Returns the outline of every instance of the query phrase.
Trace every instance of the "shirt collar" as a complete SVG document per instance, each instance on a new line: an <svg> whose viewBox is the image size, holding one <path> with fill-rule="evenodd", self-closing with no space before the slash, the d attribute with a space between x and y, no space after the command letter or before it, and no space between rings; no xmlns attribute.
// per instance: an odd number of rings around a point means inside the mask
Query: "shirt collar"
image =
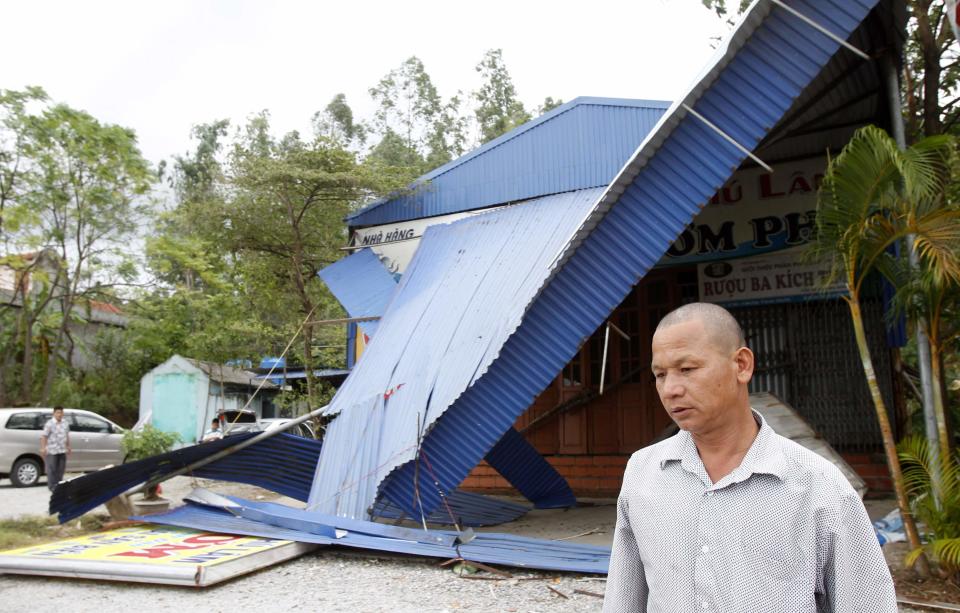
<svg viewBox="0 0 960 613"><path fill-rule="evenodd" d="M754 441L739 466L721 481L743 481L752 474L769 474L783 480L786 472L786 459L776 439L776 434L759 413L751 409L760 429ZM660 468L664 469L669 461L680 461L682 469L709 480L691 434L687 431L682 430L669 440L660 457Z"/></svg>

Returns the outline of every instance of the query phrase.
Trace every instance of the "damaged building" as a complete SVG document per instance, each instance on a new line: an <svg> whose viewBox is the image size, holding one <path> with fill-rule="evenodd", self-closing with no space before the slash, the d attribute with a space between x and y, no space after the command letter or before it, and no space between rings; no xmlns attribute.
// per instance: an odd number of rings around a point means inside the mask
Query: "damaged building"
<svg viewBox="0 0 960 613"><path fill-rule="evenodd" d="M649 368L651 334L662 315L684 303L701 300L727 305L742 323L758 363L751 389L756 407L821 452L825 439L875 488L882 488L884 467L873 460L881 442L840 288L822 287L823 268L799 257L813 227L817 187L830 155L839 151L861 125L892 125L906 11L900 0L756 1L689 90L674 103L598 98L578 98L425 175L407 192L357 211L348 219L351 254L319 273L355 321L349 328L350 373L323 413L328 423L323 442L243 439L248 448L229 450L230 441L185 449L159 463L137 463L73 481L55 491L50 508L64 520L137 482L185 472L266 486L306 502L306 511L263 509L247 500L247 514L210 500L150 521L268 537L279 527L316 535L320 529L373 530L350 523L383 516L462 526L492 505L482 493L516 490L539 509L572 506L578 497L614 495L630 453L670 433L670 421L660 405ZM885 325L883 291L878 284L864 308L883 394L897 398L894 371L899 335ZM525 558L516 564L542 568L579 568L564 551L562 563ZM396 538L358 546L414 552ZM590 552L590 565L604 566L599 552ZM490 511L507 520L512 509Z"/></svg>
<svg viewBox="0 0 960 613"><path fill-rule="evenodd" d="M896 53L902 6L881 2L851 31L850 44L873 58L868 61L846 47L831 55L804 47L823 34L793 14L760 2L705 76L678 103L580 97L423 176L409 193L375 203L349 216L351 255L321 274L354 317L383 316L383 320L351 324L348 347L355 370L332 406L343 422L345 405L379 393L382 403L354 409L362 415L403 413L405 425L389 425L389 434L402 438L393 449L426 449L463 410L465 423L432 453L455 464L474 427L488 436L455 472L471 490L507 492L512 484L490 460L466 467L506 432L520 434L580 496L614 495L630 453L671 432L671 421L661 407L649 368L651 334L662 314L695 300L720 303L736 314L758 359L751 392L770 392L791 406L877 490L887 488L878 429L840 286L824 287L825 268L800 257L813 229L817 190L828 161L863 124L891 125L888 63L899 61ZM883 293L879 282L864 306L881 385L891 407L898 407L894 366L902 334L885 324ZM802 3L795 8L832 33L856 22L854 3ZM413 454L400 455L408 462L388 462L381 487L413 487ZM363 428L379 429L391 418L364 418ZM367 376L366 362L374 363L378 376ZM460 484L452 473L446 487Z"/></svg>

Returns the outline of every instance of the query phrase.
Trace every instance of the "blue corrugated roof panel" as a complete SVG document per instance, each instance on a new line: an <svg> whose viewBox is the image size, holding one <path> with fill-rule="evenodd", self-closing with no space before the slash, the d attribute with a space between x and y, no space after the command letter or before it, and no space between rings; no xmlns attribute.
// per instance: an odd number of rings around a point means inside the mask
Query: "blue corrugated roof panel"
<svg viewBox="0 0 960 613"><path fill-rule="evenodd" d="M455 525L462 527L476 527L496 525L516 520L528 512L530 507L510 501L482 495L457 489L446 495L444 503L432 513L424 518L428 524ZM373 519L405 519L419 522L420 518L408 516L407 512L385 498L381 498L374 506L371 514Z"/></svg>
<svg viewBox="0 0 960 613"><path fill-rule="evenodd" d="M370 317L381 317L396 287L396 281L393 275L384 267L375 253L370 248L365 248L339 260L321 270L318 274L351 317L355 318ZM360 326L368 336L373 336L378 324L377 320L360 322Z"/></svg>
<svg viewBox="0 0 960 613"><path fill-rule="evenodd" d="M321 524L306 530L280 526L237 516L228 511L212 507L190 504L165 513L137 518L153 523L185 527L219 533L244 535L415 555L445 559L456 559L533 569L606 574L609 566L610 549L606 547L530 538L507 534L479 532L468 543L450 545L395 538L348 530L325 530ZM430 531L424 534L457 538L459 533L447 531ZM278 506L242 501L252 508L266 509ZM298 511L290 508L282 514L289 518L296 518ZM301 511L304 518L308 518L309 514Z"/></svg>
<svg viewBox="0 0 960 613"><path fill-rule="evenodd" d="M740 134L742 146L752 150L839 47L835 41L797 21L796 17L765 2L754 5L716 61L686 97L677 103L643 144L586 218L576 236L558 255L550 280L529 307L522 322L481 379L474 381L422 439L421 450L433 460L440 489L457 485L558 372L668 248L682 230L743 161L745 154L684 110L680 103L688 104L728 134ZM844 3L844 9L827 0L795 0L789 4L845 39L877 2L873 0L856 0ZM401 500L413 489L418 467L411 461L392 473L380 488L391 500ZM432 489L421 488L418 504L427 511L437 507L439 499ZM806 32L805 36L785 36L783 32L794 29Z"/></svg>
<svg viewBox="0 0 960 613"><path fill-rule="evenodd" d="M576 499L572 490L567 482L515 428L509 428L496 444L485 456L485 460L519 491L538 508L565 508L576 505Z"/></svg>
<svg viewBox="0 0 960 613"><path fill-rule="evenodd" d="M546 197L428 229L381 322L376 336L330 404L327 414L336 417L328 426L309 504L323 513L365 518L381 481L391 470L416 457L418 441L465 390L480 378L499 353L504 342L519 324L524 309L544 281L552 262L602 192L596 188ZM439 501L427 461L423 463L422 485ZM410 507L409 492L391 501ZM511 424L506 424L495 436L498 441ZM485 427L482 416L476 425ZM432 454L426 457L437 467ZM459 481L444 490L452 491Z"/></svg>
<svg viewBox="0 0 960 613"><path fill-rule="evenodd" d="M321 442L285 433L281 433L192 471L197 477L239 482L266 488L299 500L307 499L321 447ZM198 444L137 461L97 471L59 484L51 496L48 510L52 514L58 513L61 523L79 516L131 488L189 465L255 436L255 431L226 437L220 440Z"/></svg>
<svg viewBox="0 0 960 613"><path fill-rule="evenodd" d="M347 217L350 226L368 226L466 211L558 193L607 185L669 106L667 102L655 101L581 97L561 106L418 179L419 188L407 195L375 203Z"/></svg>

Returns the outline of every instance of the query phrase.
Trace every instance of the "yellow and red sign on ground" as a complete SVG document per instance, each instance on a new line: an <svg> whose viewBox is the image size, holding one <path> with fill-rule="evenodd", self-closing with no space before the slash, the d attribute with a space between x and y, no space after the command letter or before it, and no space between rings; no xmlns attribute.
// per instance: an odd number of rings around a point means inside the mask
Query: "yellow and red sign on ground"
<svg viewBox="0 0 960 613"><path fill-rule="evenodd" d="M315 545L282 540L211 533L182 528L145 524L0 553L0 572L186 585L205 586L294 557L313 549Z"/></svg>

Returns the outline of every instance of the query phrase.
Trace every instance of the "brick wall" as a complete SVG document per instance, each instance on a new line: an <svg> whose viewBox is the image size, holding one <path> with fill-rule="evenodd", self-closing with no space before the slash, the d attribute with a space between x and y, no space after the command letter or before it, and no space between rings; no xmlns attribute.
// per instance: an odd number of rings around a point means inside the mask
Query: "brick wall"
<svg viewBox="0 0 960 613"><path fill-rule="evenodd" d="M618 495L628 457L624 455L599 455L591 456L549 455L544 457L568 482L577 497L614 497ZM515 489L484 461L474 469L461 485L462 488L479 493L516 493Z"/></svg>
<svg viewBox="0 0 960 613"><path fill-rule="evenodd" d="M869 489L866 498L879 498L893 495L892 484L884 453L843 453L842 456L864 481Z"/></svg>
<svg viewBox="0 0 960 613"><path fill-rule="evenodd" d="M569 483L577 497L616 497L619 491L628 456L622 455L598 455L594 456L550 455L545 457ZM869 454L843 453L843 457L864 480L869 488L867 498L879 498L892 496L893 487L883 453ZM483 462L470 473L461 486L465 489L479 493L502 494L517 494L516 490L487 463Z"/></svg>

